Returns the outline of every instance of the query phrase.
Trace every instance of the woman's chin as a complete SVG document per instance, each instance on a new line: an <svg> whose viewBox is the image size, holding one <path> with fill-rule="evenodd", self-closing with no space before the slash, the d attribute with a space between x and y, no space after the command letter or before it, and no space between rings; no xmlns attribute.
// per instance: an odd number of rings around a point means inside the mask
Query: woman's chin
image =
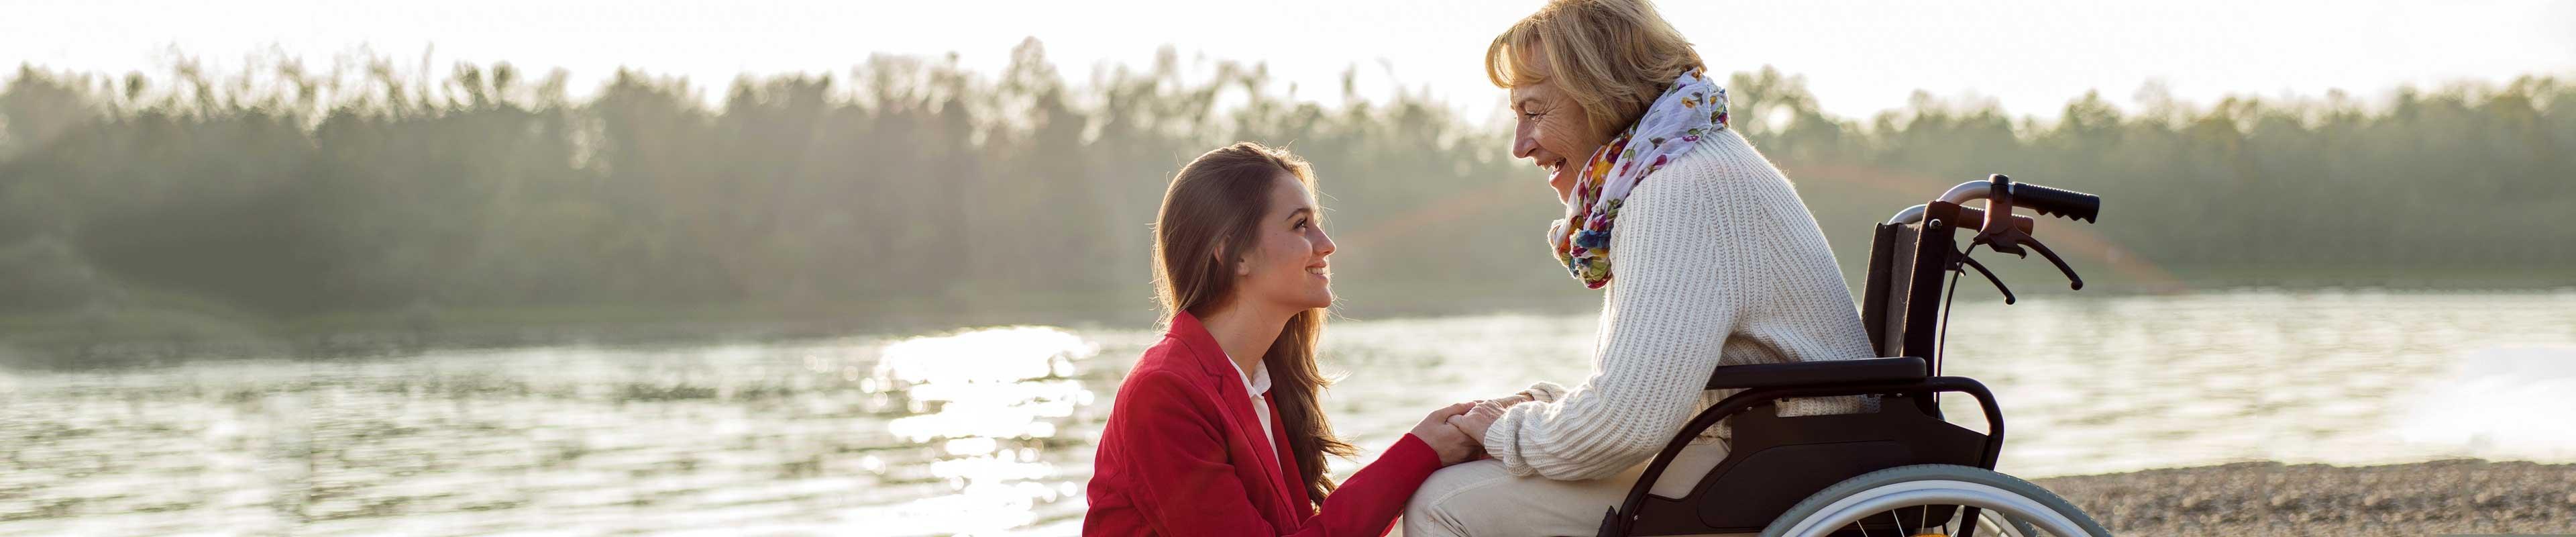
<svg viewBox="0 0 2576 537"><path fill-rule="evenodd" d="M1306 306L1310 309L1330 308L1335 297L1328 289L1311 296Z"/></svg>

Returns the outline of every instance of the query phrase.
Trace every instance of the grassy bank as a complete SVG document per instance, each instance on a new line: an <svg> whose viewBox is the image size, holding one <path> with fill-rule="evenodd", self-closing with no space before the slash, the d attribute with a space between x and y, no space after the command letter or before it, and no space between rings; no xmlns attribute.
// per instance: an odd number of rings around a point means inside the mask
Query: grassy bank
<svg viewBox="0 0 2576 537"><path fill-rule="evenodd" d="M125 306L0 315L0 367L71 368L146 366L199 358L278 357L309 359L403 355L434 348L474 348L562 344L642 344L724 341L755 341L871 334L909 334L971 326L1038 324L1074 327L1149 327L1161 319L1149 296L1141 290L1128 297L1095 293L995 294L891 299L860 303L756 304L593 304L502 307L442 307L423 304L406 308L299 315L268 315L182 295L135 295ZM1477 281L1416 281L1343 285L1335 313L1352 320L1510 312L1562 314L1591 312L1599 304L1600 294L1569 283L1529 293L1481 292ZM2499 273L2492 279L2449 278L2443 287L2261 285L2195 288L2199 290L2248 289L2303 293L2569 292L2570 287L2543 285ZM2135 286L2101 285L2077 293L2039 283L2015 288L2033 301L2085 300L2154 293ZM1992 289L1962 284L1961 301L1996 301ZM2252 271L2248 281L2279 282Z"/></svg>
<svg viewBox="0 0 2576 537"><path fill-rule="evenodd" d="M901 334L965 326L1036 323L1075 326L1133 319L1138 325L1152 321L1151 303L1076 296L1023 296L1005 300L962 297L943 300L900 299L863 303L784 305L742 304L608 304L454 308L422 305L403 309L278 316L262 315L195 301L155 300L131 306L46 313L0 315L0 367L73 368L148 366L201 358L278 357L310 359L404 355L435 348L469 348L561 344L642 344L715 341L756 341L858 334Z"/></svg>

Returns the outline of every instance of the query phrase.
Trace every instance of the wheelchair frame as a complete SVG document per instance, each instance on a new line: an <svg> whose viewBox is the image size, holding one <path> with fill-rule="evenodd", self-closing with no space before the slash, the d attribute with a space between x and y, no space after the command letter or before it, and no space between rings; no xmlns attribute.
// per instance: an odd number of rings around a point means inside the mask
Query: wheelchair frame
<svg viewBox="0 0 2576 537"><path fill-rule="evenodd" d="M1939 376L1948 294L1956 288L1943 280L1972 266L2002 289L2002 283L1958 246L1957 230L1978 231L1969 248L1983 244L1998 252L2021 253L2020 246L2033 246L2065 272L2078 290L2083 283L2063 261L2029 236L2035 220L2010 213L2017 199L2040 213L2092 221L2098 210L2098 197L2010 181L2005 175L1960 184L1929 203L1905 209L1875 229L1860 309L1873 349L1884 358L1716 367L1706 389L1744 389L1696 415L1650 462L1621 505L1605 514L1599 536L1633 536L1760 532L1794 504L1843 480L1878 470L1916 464L1953 464L1992 470L1998 461L2006 427L1991 391L1973 378ZM1668 499L1648 493L1679 453L1708 428L1735 418L1729 454L1683 497ZM1879 411L1853 414L1778 417L1776 401L1790 397L1879 396ZM1946 391L1974 397L1987 419L1983 434L1945 421L1936 398ZM1902 517L1950 520L1954 507L1923 507ZM1978 198L1988 201L1986 211L1959 205ZM1903 528L1863 523L1863 531ZM1977 508L1966 507L1965 520L1977 520Z"/></svg>

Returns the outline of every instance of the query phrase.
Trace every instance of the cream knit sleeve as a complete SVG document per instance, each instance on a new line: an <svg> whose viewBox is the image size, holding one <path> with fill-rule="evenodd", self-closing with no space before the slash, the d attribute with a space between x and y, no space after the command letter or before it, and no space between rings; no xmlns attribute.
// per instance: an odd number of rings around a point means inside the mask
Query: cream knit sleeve
<svg viewBox="0 0 2576 537"><path fill-rule="evenodd" d="M1761 209L1727 201L1718 182L1686 177L1649 177L1625 202L1612 237L1613 272L1596 342L1594 375L1570 391L1548 383L1533 387L1535 400L1512 406L1487 431L1483 444L1515 475L1539 474L1552 479L1571 480L1606 477L1653 456L1699 408L1703 389L1737 318L1743 289L1730 289L1749 258L1733 251L1747 242L1733 237L1744 215Z"/></svg>

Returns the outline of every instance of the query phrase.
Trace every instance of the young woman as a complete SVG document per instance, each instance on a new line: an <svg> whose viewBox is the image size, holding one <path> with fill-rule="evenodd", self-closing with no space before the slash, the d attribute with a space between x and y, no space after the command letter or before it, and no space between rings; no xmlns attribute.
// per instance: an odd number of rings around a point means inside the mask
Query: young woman
<svg viewBox="0 0 2576 537"><path fill-rule="evenodd" d="M1331 296L1327 259L1335 247L1322 230L1310 166L1289 153L1246 142L1210 151L1183 167L1172 181L1155 224L1155 284L1169 319L1165 338L1145 352L1120 386L1096 456L1084 535L1384 535L1414 491L1436 469L1468 459L1475 447L1465 434L1445 422L1473 405L1461 403L1434 411L1376 461L1338 486L1325 474L1327 454L1351 456L1356 449L1333 436L1317 397L1324 384L1313 356Z"/></svg>

